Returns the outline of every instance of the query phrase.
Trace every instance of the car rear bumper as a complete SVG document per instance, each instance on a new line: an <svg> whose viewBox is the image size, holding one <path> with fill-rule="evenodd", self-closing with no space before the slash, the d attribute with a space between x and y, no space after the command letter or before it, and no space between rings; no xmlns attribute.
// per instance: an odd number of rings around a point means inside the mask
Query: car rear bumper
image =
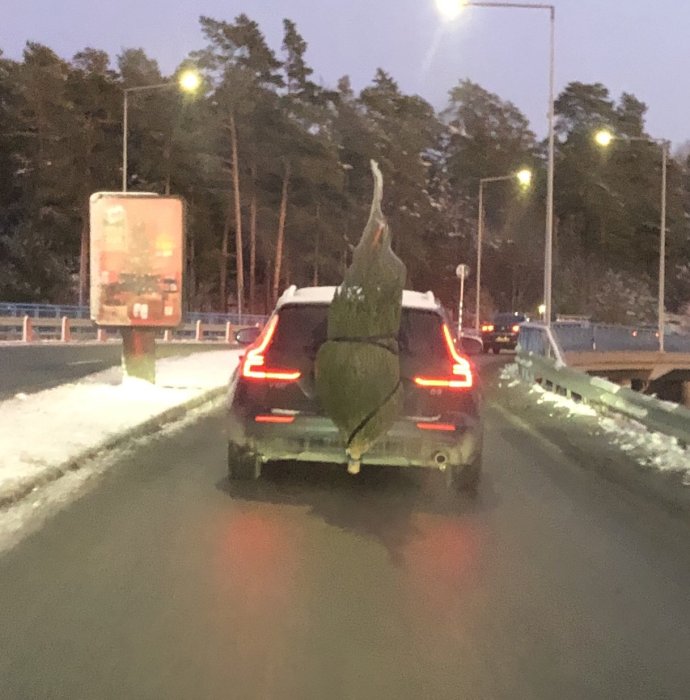
<svg viewBox="0 0 690 700"><path fill-rule="evenodd" d="M244 417L231 408L228 412L228 440L259 456L262 461L287 460L347 464L348 460L339 431L329 418L321 416L298 414L291 423L256 423L253 417ZM362 459L362 464L410 467L442 468L448 465L458 466L472 463L481 451L482 432L480 420L472 416L460 415L453 420L454 430L432 430L418 428L418 420L406 419L397 421L388 432Z"/></svg>
<svg viewBox="0 0 690 700"><path fill-rule="evenodd" d="M517 345L518 338L517 334L507 333L501 333L497 334L487 335L483 337L483 342L485 347L502 347L510 349L514 349Z"/></svg>

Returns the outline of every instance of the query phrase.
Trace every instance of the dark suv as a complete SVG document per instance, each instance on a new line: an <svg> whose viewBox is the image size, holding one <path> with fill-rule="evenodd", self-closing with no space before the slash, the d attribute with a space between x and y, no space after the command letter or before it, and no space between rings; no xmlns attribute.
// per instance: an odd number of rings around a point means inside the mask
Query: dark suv
<svg viewBox="0 0 690 700"><path fill-rule="evenodd" d="M336 426L323 412L316 395L314 369L317 352L326 339L328 308L335 291L334 286L297 289L293 287L285 292L260 335L248 348L230 381L228 404L228 466L231 479L258 478L264 461L287 460L347 464L346 452ZM446 482L469 490L476 488L480 474L482 438L481 397L477 374L468 358L458 353L441 307L432 294L404 291L399 337L401 377L404 389L403 413L390 429L362 459L362 464L422 467L434 468L446 473ZM251 340L252 329L237 333L239 342Z"/></svg>
<svg viewBox="0 0 690 700"><path fill-rule="evenodd" d="M497 355L502 349L509 350L513 350L516 348L520 324L527 320L526 315L516 312L500 313L495 316L492 323L483 324L481 328L484 352L488 352L491 349Z"/></svg>

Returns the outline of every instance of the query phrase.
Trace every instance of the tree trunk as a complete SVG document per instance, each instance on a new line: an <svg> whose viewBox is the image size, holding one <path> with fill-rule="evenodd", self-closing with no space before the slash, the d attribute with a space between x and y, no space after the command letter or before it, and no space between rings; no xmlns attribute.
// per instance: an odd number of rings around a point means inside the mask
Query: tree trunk
<svg viewBox="0 0 690 700"><path fill-rule="evenodd" d="M229 237L231 225L231 210L228 208L222 239L220 260L219 281L220 308L223 313L227 313L227 273L229 253Z"/></svg>
<svg viewBox="0 0 690 700"><path fill-rule="evenodd" d="M90 229L89 208L88 203L82 212L82 222L80 244L79 284L79 306L83 306L88 298L88 275L89 253L89 239Z"/></svg>
<svg viewBox="0 0 690 700"><path fill-rule="evenodd" d="M319 282L319 266L320 244L320 207L317 203L316 208L316 221L315 244L314 256L313 277L313 286L318 286Z"/></svg>
<svg viewBox="0 0 690 700"><path fill-rule="evenodd" d="M288 198L288 189L290 174L290 167L288 162L285 165L282 189L277 237L275 257L275 263L272 294L272 301L276 303L280 289L280 283L283 257L284 237Z"/></svg>
<svg viewBox="0 0 690 700"><path fill-rule="evenodd" d="M256 183L256 164L252 163L251 169L252 185L252 190L250 204L250 267L249 290L250 308L252 312L255 312L256 274L256 245L257 223L257 206Z"/></svg>
<svg viewBox="0 0 690 700"><path fill-rule="evenodd" d="M232 152L232 172L235 216L236 256L237 307L240 316L243 311L244 287L243 246L241 206L239 172L239 159L237 133L235 121L234 112L230 112L230 132Z"/></svg>
<svg viewBox="0 0 690 700"><path fill-rule="evenodd" d="M186 310L189 311L193 306L193 301L196 296L196 283L195 260L195 240L193 234L188 236L188 257L187 270L186 299Z"/></svg>

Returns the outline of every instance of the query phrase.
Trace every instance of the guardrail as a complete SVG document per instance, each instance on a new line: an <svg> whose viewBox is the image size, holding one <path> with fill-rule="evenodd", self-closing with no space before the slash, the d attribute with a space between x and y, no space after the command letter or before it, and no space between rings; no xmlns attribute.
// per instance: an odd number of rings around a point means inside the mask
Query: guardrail
<svg viewBox="0 0 690 700"><path fill-rule="evenodd" d="M26 315L22 317L12 316L0 316L0 339L28 342L47 340L66 342L81 340L96 340L102 342L119 339L119 331L115 328L98 328L91 320L65 317L58 318L33 317ZM234 343L236 330L261 324L235 324L228 321L224 323L208 323L199 319L193 323L185 323L173 329L161 330L157 332L157 337L166 342L181 340L200 342L213 341L217 342Z"/></svg>
<svg viewBox="0 0 690 700"><path fill-rule="evenodd" d="M564 352L596 351L601 352L628 351L660 351L660 346L658 332L653 329L630 326L617 326L601 324L573 323L560 323L556 322L550 326ZM664 348L666 352L683 352L690 353L690 335L685 335L669 331L665 336Z"/></svg>
<svg viewBox="0 0 690 700"><path fill-rule="evenodd" d="M685 446L690 445L690 411L683 406L671 404L621 386L600 377L593 376L566 366L562 360L562 348L557 334L547 327L536 324L526 324L521 327L518 342L517 366L521 378L531 383L538 383L547 389L576 400L600 406L606 409L625 415L638 421L650 429L676 438Z"/></svg>
<svg viewBox="0 0 690 700"><path fill-rule="evenodd" d="M0 302L0 317L22 318L27 315L33 319L60 319L64 317L71 319L90 319L90 310L89 306L66 305L30 304L24 303ZM235 325L245 325L249 326L257 324L263 325L267 319L265 315L231 313L227 314L215 312L201 312L191 311L183 314L183 321L188 324L200 321L205 324L217 325L229 322Z"/></svg>

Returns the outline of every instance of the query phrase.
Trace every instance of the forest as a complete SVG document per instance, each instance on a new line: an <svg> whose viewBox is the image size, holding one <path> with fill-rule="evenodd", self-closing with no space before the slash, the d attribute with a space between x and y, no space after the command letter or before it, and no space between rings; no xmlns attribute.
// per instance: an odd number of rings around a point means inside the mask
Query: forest
<svg viewBox="0 0 690 700"><path fill-rule="evenodd" d="M527 190L508 179L485 188L485 239L481 307L485 318L497 309L535 312L542 299L547 148L517 106L462 77L449 90L446 104L435 107L419 96L405 94L385 68L378 69L367 87L355 92L345 71L336 85L318 84L306 59L307 43L292 20L283 20L283 45L273 50L256 22L241 14L231 22L201 17L201 48L182 59L175 75L162 74L156 61L141 48L127 49L115 57L89 46L68 60L42 44L28 42L18 61L0 54L0 301L88 304L89 197L92 192L122 189L123 90L170 82L170 88L129 92L128 190L181 195L187 203L186 303L189 310L267 312L285 285L338 284L366 220L372 186L368 160L377 159L385 178L384 209L392 229L395 251L407 264L409 289L433 290L450 309L456 307L458 290L455 268L461 261L475 268L479 179L531 169L534 175ZM560 314L584 314L608 322L649 322L655 319L660 223L661 150L645 129L646 105L631 93L613 96L603 84L571 82L556 99L554 308ZM682 313L690 301L690 162L676 152L668 166L667 310ZM194 95L177 90L177 75L188 68L199 71L203 82ZM619 137L608 149L599 148L592 136L604 126ZM469 281L465 308L474 309L473 282Z"/></svg>

